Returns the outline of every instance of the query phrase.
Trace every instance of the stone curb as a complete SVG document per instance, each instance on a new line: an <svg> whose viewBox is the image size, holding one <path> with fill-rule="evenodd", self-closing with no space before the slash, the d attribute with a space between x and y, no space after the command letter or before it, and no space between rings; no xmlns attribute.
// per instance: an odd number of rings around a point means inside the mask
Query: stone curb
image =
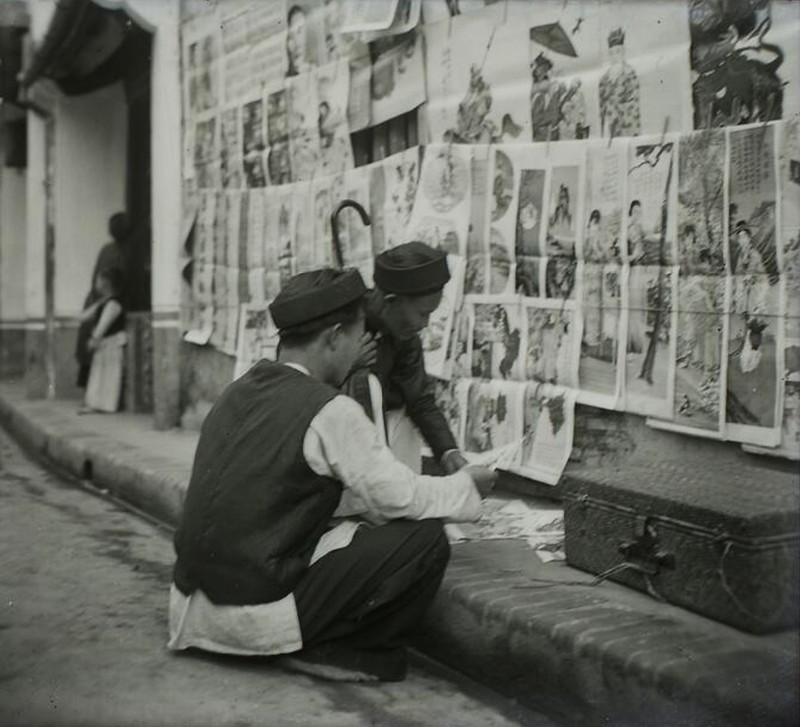
<svg viewBox="0 0 800 727"><path fill-rule="evenodd" d="M565 724L664 725L794 725L798 723L796 633L792 635L795 648L785 652L737 645L670 617L646 613L613 600L606 589L572 584L533 585L526 576L489 567L468 544L454 546L450 567L428 617L423 637L416 644L422 651L528 705L556 715ZM81 430L71 421L36 413L35 405L15 404L0 393L0 422L26 449L78 478L86 479L150 515L173 525L178 521L189 471L111 437Z"/></svg>

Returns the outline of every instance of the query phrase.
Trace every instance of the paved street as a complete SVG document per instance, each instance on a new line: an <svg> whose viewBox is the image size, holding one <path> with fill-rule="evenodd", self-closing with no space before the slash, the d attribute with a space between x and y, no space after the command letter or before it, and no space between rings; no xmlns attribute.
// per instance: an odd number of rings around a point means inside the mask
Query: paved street
<svg viewBox="0 0 800 727"><path fill-rule="evenodd" d="M129 725L399 725L473 726L548 725L548 720L524 712L467 681L450 678L439 669L416 665L405 683L379 686L331 684L283 672L261 661L173 655L165 650L166 602L172 558L171 534L31 462L0 429L0 651L0 722L4 727L44 725L118 726Z"/></svg>

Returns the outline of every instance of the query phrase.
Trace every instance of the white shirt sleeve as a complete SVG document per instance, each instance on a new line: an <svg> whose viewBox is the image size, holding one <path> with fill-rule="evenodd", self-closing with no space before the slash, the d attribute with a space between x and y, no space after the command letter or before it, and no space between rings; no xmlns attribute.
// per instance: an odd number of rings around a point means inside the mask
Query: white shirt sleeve
<svg viewBox="0 0 800 727"><path fill-rule="evenodd" d="M361 513L376 521L405 518L414 520L437 518L453 521L468 521L478 519L481 511L481 498L470 476L464 471L444 477L418 475L396 459L387 446L381 442L376 429L359 404L349 397L340 394L326 404L312 420L304 439L303 453L310 468L318 474L340 480L344 484L343 504L348 503L348 512L337 511L338 515Z"/></svg>

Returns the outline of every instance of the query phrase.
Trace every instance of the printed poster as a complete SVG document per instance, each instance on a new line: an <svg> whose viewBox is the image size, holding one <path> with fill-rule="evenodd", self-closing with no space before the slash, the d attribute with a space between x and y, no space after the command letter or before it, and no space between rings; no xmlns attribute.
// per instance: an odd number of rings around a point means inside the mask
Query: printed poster
<svg viewBox="0 0 800 727"><path fill-rule="evenodd" d="M328 175L340 173L353 167L353 154L351 146L346 104L349 88L349 68L347 60L338 60L321 67L317 70L317 88L318 116L317 120L320 154L317 175Z"/></svg>
<svg viewBox="0 0 800 727"><path fill-rule="evenodd" d="M452 367L452 360L448 355L449 344L453 333L453 327L456 310L461 307L462 302L465 265L464 259L456 255L448 255L447 261L451 277L443 289L441 302L435 311L431 314L427 327L421 334L425 363L425 370L429 375L443 379L449 379Z"/></svg>
<svg viewBox="0 0 800 727"><path fill-rule="evenodd" d="M505 380L523 380L523 350L524 324L523 311L518 298L514 297L499 298L484 296L470 296L469 301L473 306L473 314L471 350L472 364L472 377Z"/></svg>
<svg viewBox="0 0 800 727"><path fill-rule="evenodd" d="M471 188L470 165L471 151L468 147L440 144L433 144L425 147L419 183L409 226L410 239L420 240L437 249L443 250L449 254L463 255L470 216Z"/></svg>
<svg viewBox="0 0 800 727"><path fill-rule="evenodd" d="M572 452L575 413L576 391L542 383L527 383L524 392L523 421L523 438L517 461L506 469L521 475L549 485L557 485Z"/></svg>
<svg viewBox="0 0 800 727"><path fill-rule="evenodd" d="M412 33L399 38L377 43L378 51L372 66L371 83L371 125L374 126L412 110L426 101L425 88L425 69L422 34Z"/></svg>
<svg viewBox="0 0 800 727"><path fill-rule="evenodd" d="M467 452L488 452L508 447L516 449L522 441L523 423L523 398L521 389L524 385L517 382L492 380L490 381L472 381L468 390L464 429L465 434L464 447Z"/></svg>
<svg viewBox="0 0 800 727"><path fill-rule="evenodd" d="M258 304L242 304L239 319L239 327L234 375L235 380L242 375L254 364L264 358L275 360L277 356L277 349L279 338L277 329L269 312L268 305L264 303Z"/></svg>
<svg viewBox="0 0 800 727"><path fill-rule="evenodd" d="M756 3L698 3L696 11L689 11L692 68L694 75L692 90L695 128L713 128L771 121L789 117L800 110L800 90L799 86L800 62L797 39L800 35L800 5L784 0L769 0Z"/></svg>
<svg viewBox="0 0 800 727"><path fill-rule="evenodd" d="M525 362L523 380L554 384L577 388L579 362L578 345L580 338L576 313L572 303L537 300L526 300L524 304L525 348Z"/></svg>
<svg viewBox="0 0 800 727"><path fill-rule="evenodd" d="M430 141L463 144L492 144L531 139L527 103L529 76L527 68L518 60L527 57L527 37L518 27L502 24L504 4L498 3L473 14L456 16L449 22L425 26L427 107Z"/></svg>
<svg viewBox="0 0 800 727"><path fill-rule="evenodd" d="M675 305L676 300L677 268L654 265L632 265L623 278L623 284L627 283L628 298L624 382L624 407L627 412L671 420L673 411L677 313Z"/></svg>
<svg viewBox="0 0 800 727"><path fill-rule="evenodd" d="M373 254L377 255L385 250L410 241L409 232L419 178L420 160L420 149L415 147L386 158L367 167L369 175L369 193Z"/></svg>

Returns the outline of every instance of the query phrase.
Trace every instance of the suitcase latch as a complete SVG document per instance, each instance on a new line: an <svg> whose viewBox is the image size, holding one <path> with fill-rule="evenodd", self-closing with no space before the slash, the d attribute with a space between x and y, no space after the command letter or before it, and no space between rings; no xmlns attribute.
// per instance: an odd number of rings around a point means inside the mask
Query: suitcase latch
<svg viewBox="0 0 800 727"><path fill-rule="evenodd" d="M656 526L652 518L645 516L637 516L635 523L635 539L621 542L618 549L632 567L649 575L656 575L660 568L675 569L675 556L660 547Z"/></svg>

